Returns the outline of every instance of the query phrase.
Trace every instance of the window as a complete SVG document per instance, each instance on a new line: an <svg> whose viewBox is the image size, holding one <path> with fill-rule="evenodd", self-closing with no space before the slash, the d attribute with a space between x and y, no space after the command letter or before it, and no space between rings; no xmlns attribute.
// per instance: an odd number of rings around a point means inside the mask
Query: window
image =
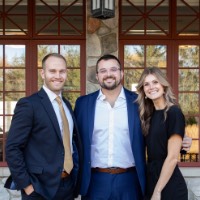
<svg viewBox="0 0 200 200"><path fill-rule="evenodd" d="M85 31L84 20L85 10L83 10L84 6L83 5L84 1L82 0L67 0L69 1L61 0L57 1L47 0L36 0L35 7L35 11L33 15L35 19L35 29L34 33L36 37L39 36L49 35L54 36L79 36L79 38L85 34L84 31Z"/></svg>
<svg viewBox="0 0 200 200"><path fill-rule="evenodd" d="M9 1L1 1L0 6L0 14L1 12L0 21L0 35L3 36L11 36L15 35L19 37L22 36L28 36L28 18L30 18L30 13L28 10L28 1L26 0L21 0L11 1L7 0Z"/></svg>
<svg viewBox="0 0 200 200"><path fill-rule="evenodd" d="M41 68L41 60L47 53L54 52L58 52L62 54L66 57L69 71L68 74L68 80L64 89L64 96L66 96L73 105L77 97L85 93L85 26L85 18L86 2L83 0L70 0L66 1L62 0L37 0L33 1L23 0L8 1L10 0L0 2L0 36L1 34L0 43L0 166L6 166L4 149L14 110L17 101L22 97L27 96L39 90L42 85L39 73L38 73Z"/></svg>
<svg viewBox="0 0 200 200"><path fill-rule="evenodd" d="M119 51L120 57L124 64L124 85L130 89L134 90L140 75L145 67L150 66L156 66L162 69L167 75L176 95L177 99L180 104L186 118L186 134L191 137L193 140L191 151L184 155L180 155L180 166L200 166L200 125L199 121L200 117L200 108L199 104L200 100L200 64L199 51L200 45L199 41L200 37L200 2L196 0L192 1L178 0L164 0L160 1L146 0L141 1L133 0L120 0L120 12L119 17L120 21L119 42L120 49Z"/></svg>
<svg viewBox="0 0 200 200"><path fill-rule="evenodd" d="M67 81L64 87L63 95L72 103L72 106L74 106L75 101L81 94L81 68L80 61L81 55L80 53L81 47L80 45L70 44L62 44L58 45L56 44L52 45L50 42L49 44L41 45L37 45L38 63L38 89L40 89L43 84L43 82L40 76L40 71L42 67L41 64L42 59L46 54L56 52L56 53L60 53L66 58L67 62L68 70L67 77Z"/></svg>
<svg viewBox="0 0 200 200"><path fill-rule="evenodd" d="M153 36L168 36L170 31L170 25L169 20L170 16L170 12L169 8L170 2L169 0L156 1L152 0L144 0L140 1L136 0L123 0L121 1L120 28L120 36L121 38L126 36L126 38L134 36L148 36L146 37Z"/></svg>
<svg viewBox="0 0 200 200"><path fill-rule="evenodd" d="M199 30L200 20L199 13L200 5L198 0L191 1L181 0L177 0L177 4L176 27L176 35L179 36L192 36L192 37L196 36L200 36L200 28Z"/></svg>
<svg viewBox="0 0 200 200"><path fill-rule="evenodd" d="M26 54L26 48L24 44L1 44L0 47L0 78L1 76L0 85L0 161L1 163L4 159L5 161L5 155L3 153L6 138L10 126L11 120L16 103L18 99L26 95L26 75L27 65L25 60Z"/></svg>
<svg viewBox="0 0 200 200"><path fill-rule="evenodd" d="M199 106L200 92L200 86L199 88L200 78L199 76L200 72L199 64L200 62L199 52L200 45L188 43L188 45L184 44L177 45L178 51L178 83L179 102L181 106L186 117L186 134L194 139L193 141L191 149L189 153L183 156L183 161L188 162L200 162L199 157L199 143L200 138L199 129L199 124L200 110Z"/></svg>
<svg viewBox="0 0 200 200"><path fill-rule="evenodd" d="M162 68L162 69L166 74L167 59L166 61L167 50L167 46L165 45L147 45L133 44L135 45L127 44L129 45L124 45L124 75L125 77L124 82L124 86L130 89L136 91L135 87L144 68L147 67L154 66Z"/></svg>

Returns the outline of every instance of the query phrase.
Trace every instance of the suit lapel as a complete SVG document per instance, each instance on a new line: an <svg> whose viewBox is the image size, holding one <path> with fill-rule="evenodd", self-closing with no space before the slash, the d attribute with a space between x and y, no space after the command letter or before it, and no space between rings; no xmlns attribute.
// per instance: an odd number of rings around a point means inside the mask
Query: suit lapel
<svg viewBox="0 0 200 200"><path fill-rule="evenodd" d="M134 98L132 94L125 89L125 92L127 104L128 122L129 127L130 141L134 142L135 141L134 138L134 134L135 120L135 116L137 112L136 111L136 106L134 102L135 99Z"/></svg>
<svg viewBox="0 0 200 200"><path fill-rule="evenodd" d="M89 137L90 143L91 143L94 126L95 112L96 101L99 93L99 91L98 91L96 92L90 96L89 95L88 103L89 107L88 105L87 118L88 122L85 123L89 124Z"/></svg>
<svg viewBox="0 0 200 200"><path fill-rule="evenodd" d="M40 95L41 101L41 102L43 106L47 113L47 115L50 119L51 120L53 125L55 129L55 131L62 142L62 140L60 130L56 115L52 105L49 99L47 94L46 93L42 88L38 93L39 97Z"/></svg>

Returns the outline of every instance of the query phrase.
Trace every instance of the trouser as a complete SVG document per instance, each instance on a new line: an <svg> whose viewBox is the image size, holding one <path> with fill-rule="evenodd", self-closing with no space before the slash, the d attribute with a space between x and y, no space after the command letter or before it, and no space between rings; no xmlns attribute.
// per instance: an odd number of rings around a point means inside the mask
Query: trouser
<svg viewBox="0 0 200 200"><path fill-rule="evenodd" d="M141 189L139 182L138 177L136 170L132 170L134 171L130 171L123 173L117 174L113 174L101 172L93 172L92 171L90 184L88 192L86 196L82 196L82 200L141 200L143 199Z"/></svg>

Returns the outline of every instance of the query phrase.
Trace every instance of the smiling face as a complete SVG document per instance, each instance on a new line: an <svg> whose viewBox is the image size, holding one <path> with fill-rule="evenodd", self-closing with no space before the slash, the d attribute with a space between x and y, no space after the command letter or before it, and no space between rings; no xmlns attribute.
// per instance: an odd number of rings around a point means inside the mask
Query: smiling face
<svg viewBox="0 0 200 200"><path fill-rule="evenodd" d="M67 69L65 61L62 58L50 56L45 62L45 66L41 71L41 76L44 82L44 85L53 92L58 95L59 95L63 88L67 77Z"/></svg>
<svg viewBox="0 0 200 200"><path fill-rule="evenodd" d="M101 87L107 90L113 90L119 86L123 77L123 73L120 69L119 63L114 59L111 59L107 60L101 60L98 64L98 69L96 77Z"/></svg>
<svg viewBox="0 0 200 200"><path fill-rule="evenodd" d="M163 97L164 92L164 88L160 83L156 76L152 74L150 74L146 76L144 80L143 86L145 95L154 102L164 102L164 95Z"/></svg>

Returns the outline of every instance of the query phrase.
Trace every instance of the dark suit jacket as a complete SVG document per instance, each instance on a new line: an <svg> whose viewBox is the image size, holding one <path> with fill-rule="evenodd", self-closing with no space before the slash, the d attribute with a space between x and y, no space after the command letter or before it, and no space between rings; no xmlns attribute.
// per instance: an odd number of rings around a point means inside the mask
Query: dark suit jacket
<svg viewBox="0 0 200 200"><path fill-rule="evenodd" d="M36 192L48 199L52 199L58 189L61 178L61 173L63 169L64 157L64 148L57 118L52 105L45 91L42 88L40 91L28 97L23 98L19 100L16 106L14 114L8 136L6 146L6 160L12 176L4 186L19 190L24 188L30 184L32 184ZM73 142L73 146L74 154L73 152L74 167L72 171L72 175L74 179L74 182L79 183L78 179L80 175L80 163L82 158L81 153L81 144L76 122L72 109L68 101L63 98L63 99L70 111L74 121ZM76 196L79 185L77 183ZM13 182L10 186L9 183Z"/></svg>
<svg viewBox="0 0 200 200"><path fill-rule="evenodd" d="M96 100L100 91L98 91L88 95L77 98L75 109L75 115L77 119L78 125L79 130L83 146L83 154L84 158L83 165L83 169L81 187L80 191L81 195L86 195L90 183L91 171L91 146L92 136L94 125L94 120ZM133 154L135 159L136 168L141 188L144 195L145 189L145 149L144 138L141 131L140 121L139 117L138 108L138 104L133 102L136 100L137 96L136 94L132 92L125 89L125 94L127 103L128 119L130 138L132 149Z"/></svg>

